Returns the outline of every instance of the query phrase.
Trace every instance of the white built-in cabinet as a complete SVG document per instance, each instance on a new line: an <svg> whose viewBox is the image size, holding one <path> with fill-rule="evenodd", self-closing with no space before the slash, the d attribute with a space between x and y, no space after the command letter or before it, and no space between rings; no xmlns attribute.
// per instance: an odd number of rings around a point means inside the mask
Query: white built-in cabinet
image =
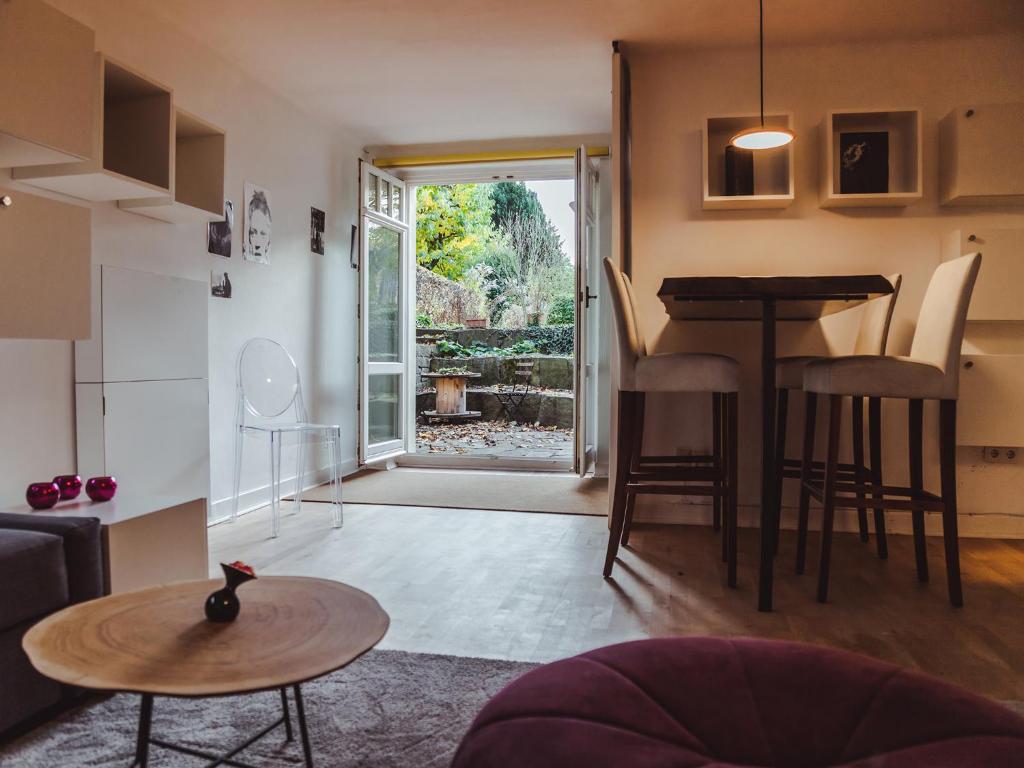
<svg viewBox="0 0 1024 768"><path fill-rule="evenodd" d="M78 469L82 475L112 474L118 479L119 487L131 496L140 493L161 497L167 504L209 497L209 443L207 325L208 285L204 282L109 266L96 267L92 340L75 344L76 410Z"/></svg>
<svg viewBox="0 0 1024 768"><path fill-rule="evenodd" d="M0 168L70 162L91 157L96 106L93 92L95 37L93 30L39 0L1 0L0 5Z"/></svg>
<svg viewBox="0 0 1024 768"><path fill-rule="evenodd" d="M960 370L960 404L958 412L958 444L974 446L1024 447L1024 408L1019 407L1024 389L1024 306L1020 299L1020 289L1024 282L1024 229L1010 229L979 227L949 232L943 247L943 259L949 260L967 253L978 252L982 253L982 264L969 308L965 347Z"/></svg>
<svg viewBox="0 0 1024 768"><path fill-rule="evenodd" d="M0 338L51 339L86 339L90 336L91 228L91 209L27 193L22 190L0 187Z"/></svg>
<svg viewBox="0 0 1024 768"><path fill-rule="evenodd" d="M1024 103L964 105L951 110L940 122L940 168L939 179L941 203L945 205L1024 205Z"/></svg>

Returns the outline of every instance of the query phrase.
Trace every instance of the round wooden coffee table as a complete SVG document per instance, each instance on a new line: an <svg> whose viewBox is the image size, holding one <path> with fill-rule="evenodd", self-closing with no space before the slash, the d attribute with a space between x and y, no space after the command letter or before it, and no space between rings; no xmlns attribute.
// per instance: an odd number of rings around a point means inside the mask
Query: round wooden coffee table
<svg viewBox="0 0 1024 768"><path fill-rule="evenodd" d="M224 585L222 580L184 582L106 597L66 608L34 625L23 638L23 647L37 671L63 683L103 691L138 693L142 695L135 765L147 766L150 744L228 765L246 766L233 757L283 724L289 742L293 738L287 689L292 687L306 766L313 764L300 684L342 668L376 645L388 630L389 618L373 597L346 584L322 579L268 576L247 583L237 589L242 608L236 621L220 624L207 621L204 614L205 596ZM212 754L150 737L154 696L203 697L241 694L275 689L281 692L282 717L224 755Z"/></svg>

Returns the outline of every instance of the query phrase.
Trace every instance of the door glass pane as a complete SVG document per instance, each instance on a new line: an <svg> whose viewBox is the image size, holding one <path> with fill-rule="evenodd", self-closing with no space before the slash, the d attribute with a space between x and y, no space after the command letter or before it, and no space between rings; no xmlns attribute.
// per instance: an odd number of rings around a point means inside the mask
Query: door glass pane
<svg viewBox="0 0 1024 768"><path fill-rule="evenodd" d="M401 438L399 396L401 378L399 374L387 374L369 376L368 395L368 428L370 444L377 444Z"/></svg>
<svg viewBox="0 0 1024 768"><path fill-rule="evenodd" d="M368 297L368 362L396 362L400 360L400 330L399 319L401 234L396 231L372 222L367 222L368 230Z"/></svg>
<svg viewBox="0 0 1024 768"><path fill-rule="evenodd" d="M378 177L372 174L368 174L368 178L366 186L366 192L367 196L366 205L370 210L378 211Z"/></svg>
<svg viewBox="0 0 1024 768"><path fill-rule="evenodd" d="M385 180L381 180L380 195L380 212L386 215L390 215L390 190L391 186L389 182Z"/></svg>
<svg viewBox="0 0 1024 768"><path fill-rule="evenodd" d="M401 203L402 191L401 187L396 184L392 185L391 194L391 214L393 218L401 220L402 218L402 207Z"/></svg>

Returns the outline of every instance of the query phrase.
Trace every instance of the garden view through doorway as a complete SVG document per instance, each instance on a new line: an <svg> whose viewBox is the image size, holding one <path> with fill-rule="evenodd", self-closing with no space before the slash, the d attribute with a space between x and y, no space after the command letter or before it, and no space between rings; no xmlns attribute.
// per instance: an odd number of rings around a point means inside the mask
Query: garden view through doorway
<svg viewBox="0 0 1024 768"><path fill-rule="evenodd" d="M524 464L570 470L574 457L576 258L575 184L571 178L554 180L477 183L423 184L409 191L415 205L416 389L416 448L413 460L435 464Z"/></svg>

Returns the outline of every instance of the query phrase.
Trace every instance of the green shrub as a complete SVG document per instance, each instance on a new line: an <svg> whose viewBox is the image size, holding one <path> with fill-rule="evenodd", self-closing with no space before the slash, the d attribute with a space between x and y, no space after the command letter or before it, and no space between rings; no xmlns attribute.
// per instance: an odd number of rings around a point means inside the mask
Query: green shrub
<svg viewBox="0 0 1024 768"><path fill-rule="evenodd" d="M573 325L575 316L575 297L571 294L564 294L556 297L552 302L551 308L548 314L547 320L550 325Z"/></svg>
<svg viewBox="0 0 1024 768"><path fill-rule="evenodd" d="M416 315L416 326L420 328L430 328L435 327L432 319L429 315L424 313L421 313Z"/></svg>

